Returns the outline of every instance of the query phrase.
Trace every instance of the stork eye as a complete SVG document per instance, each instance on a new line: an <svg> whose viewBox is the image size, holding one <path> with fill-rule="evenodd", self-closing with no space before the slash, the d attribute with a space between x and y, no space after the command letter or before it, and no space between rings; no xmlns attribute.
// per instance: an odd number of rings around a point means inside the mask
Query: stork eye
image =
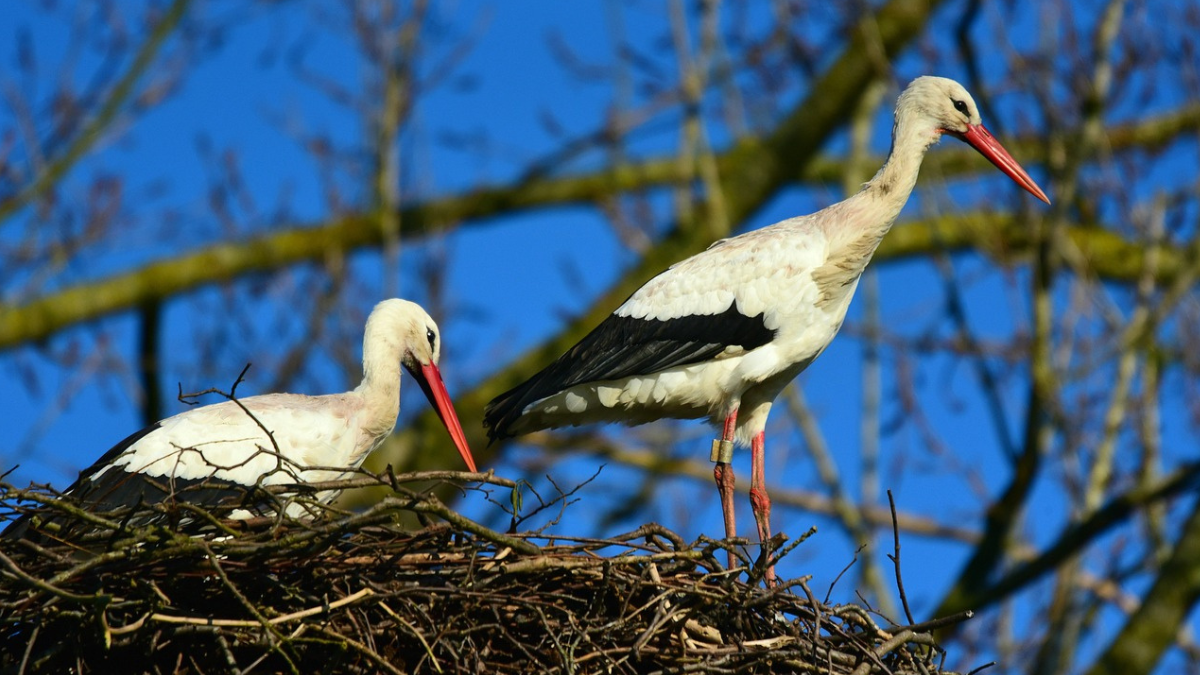
<svg viewBox="0 0 1200 675"><path fill-rule="evenodd" d="M436 351L436 335L432 329L428 328L426 335L431 351Z"/></svg>
<svg viewBox="0 0 1200 675"><path fill-rule="evenodd" d="M968 107L965 101L952 99L952 102L955 109L961 113L969 117L969 112Z"/></svg>

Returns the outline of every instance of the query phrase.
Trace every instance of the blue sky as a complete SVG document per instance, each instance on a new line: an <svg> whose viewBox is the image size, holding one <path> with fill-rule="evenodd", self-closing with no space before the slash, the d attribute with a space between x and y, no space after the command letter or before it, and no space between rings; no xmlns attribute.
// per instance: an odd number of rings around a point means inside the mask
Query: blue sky
<svg viewBox="0 0 1200 675"><path fill-rule="evenodd" d="M288 59L303 52L304 64L354 90L364 66L340 34L315 31L313 15L219 5L206 18L230 23L219 44L196 52L175 96L107 138L69 177L63 198L81 198L94 176L108 171L126 177L128 200L121 229L36 291L78 283L229 236L211 210L212 158L233 150L259 214L240 223L239 237L285 222L318 221L330 213L316 166L294 133L360 143L365 131L355 117L288 73ZM542 122L549 115L574 138L600 127L612 96L607 82L581 83L556 65L547 38L554 33L587 63L611 61L610 20L602 3L489 3L464 1L443 6L450 29L473 37L473 46L454 76L423 96L402 144L404 198L419 199L509 180L560 144ZM397 280L372 252L351 257L362 290L354 299L360 314L373 305L386 285L398 281L402 294L423 302L428 289L419 264L436 253L446 255L450 318L444 322L443 372L452 393L469 387L585 309L636 258L615 236L603 214L589 206L543 210L472 224L429 242L407 242ZM123 366L132 353L137 318L125 313L53 338L46 353L34 346L0 353L0 378L9 430L0 446L0 464L21 463L9 480L49 482L61 487L112 444L138 428L136 375ZM913 376L929 419L952 456L931 453L911 423L883 438L883 487L895 489L900 508L976 527L979 508L1008 478L969 366L942 356L914 365ZM256 308L232 323L226 315L230 290L204 288L170 303L164 312L165 391L226 388L249 359L255 363L241 395L261 392L300 333L286 303L312 278L303 272L239 282L233 295ZM863 344L853 336L863 306L857 299L845 333L799 378L848 484L857 480ZM1024 270L999 270L978 256L953 259L956 275L968 280L967 303L972 329L983 339L1005 340L1026 320L1028 279ZM885 321L899 333L944 335L942 281L930 262L892 264L878 270ZM817 523L823 534L791 558L784 574L812 573L827 583L851 558L853 548L828 521L807 514L777 510L775 526L795 536ZM682 479L666 484L651 516L688 536L720 534L719 510L712 488ZM920 604L938 598L967 549L912 537L905 542L908 588ZM50 22L31 6L9 4L0 11L3 25L28 27L45 72L55 72L66 41L61 8ZM810 488L818 483L799 437L781 433L767 442L771 483ZM784 190L747 224L754 228L822 207L841 197L835 186ZM294 391L321 393L349 386L327 349L316 349L307 372L289 385ZM663 32L664 14L652 3L623 4L630 41L645 44ZM582 493L586 503L604 504L635 476L612 465ZM1012 189L1000 178L957 186L949 199L968 205ZM891 352L884 368L883 424L899 416L897 355ZM990 127L1019 132L1039 122L1000 96L1000 120L984 120ZM1035 542L1053 536L1061 523L1061 505L1048 493L1042 497L1053 517L1027 523ZM565 486L592 473L596 461L585 457L551 466ZM1013 377L1006 388L1010 430L1019 431L1023 378ZM22 80L0 69L0 82L41 100L51 83ZM895 88L886 95L872 147L885 151ZM670 449L681 456L702 456L711 433L699 423L686 426L697 447ZM493 469L507 476L543 458L519 450ZM924 73L921 56L909 52L895 66L901 81ZM671 149L674 134L646 135L633 146L639 152ZM356 342L362 326L346 322L349 312L329 318L333 333ZM424 409L426 403L407 381L402 417ZM6 302L24 300L28 279L15 278L0 294ZM1038 20L1026 14L1013 24L1010 41L1025 50L1022 26ZM8 29L0 33L0 64L15 60ZM902 217L916 217L934 208L917 195ZM366 188L342 176L337 183L351 199ZM603 160L593 153L570 165L581 171ZM752 531L748 503L739 503L743 533ZM974 473L977 483L947 477L961 466ZM816 16L810 30L829 31L829 16ZM936 74L962 77L962 64L952 63ZM737 463L740 479L749 479L748 456ZM489 505L474 502L471 513L485 519ZM1173 428L1177 439L1194 441L1188 428ZM464 150L446 141L485 140ZM664 198L652 198L659 216L669 208ZM214 338L210 353L199 351L203 336ZM569 516L583 519L590 507L575 507ZM843 585L843 600L853 600L852 585ZM618 524L634 528L644 513ZM988 26L1006 18L994 9ZM167 413L183 409L170 399ZM1039 181L1045 174L1026 161ZM846 146L842 135L830 147Z"/></svg>

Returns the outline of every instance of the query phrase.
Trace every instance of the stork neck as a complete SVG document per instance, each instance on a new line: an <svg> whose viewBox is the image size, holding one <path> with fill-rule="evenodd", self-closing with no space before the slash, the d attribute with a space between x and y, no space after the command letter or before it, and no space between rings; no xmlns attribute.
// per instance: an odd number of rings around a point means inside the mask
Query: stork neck
<svg viewBox="0 0 1200 675"><path fill-rule="evenodd" d="M899 117L893 133L893 145L886 163L859 192L826 210L818 221L823 224L829 239L829 252L826 264L813 272L813 278L822 289L822 303L840 303L844 311L857 280L873 256L876 249L896 219L914 188L921 160L929 146L938 139L938 134L930 129L923 133L911 131Z"/></svg>
<svg viewBox="0 0 1200 675"><path fill-rule="evenodd" d="M902 118L897 120L893 130L893 140L888 159L871 180L865 184L856 197L871 202L877 218L873 221L884 225L886 231L897 217L914 189L918 177L920 166L928 149L939 140L940 134L920 124L905 124L906 120Z"/></svg>
<svg viewBox="0 0 1200 675"><path fill-rule="evenodd" d="M363 361L364 375L362 382L355 391L361 396L373 417L379 416L381 422L385 421L394 424L399 408L400 382L400 357L397 349L375 348L384 346L367 343L364 347L364 357Z"/></svg>

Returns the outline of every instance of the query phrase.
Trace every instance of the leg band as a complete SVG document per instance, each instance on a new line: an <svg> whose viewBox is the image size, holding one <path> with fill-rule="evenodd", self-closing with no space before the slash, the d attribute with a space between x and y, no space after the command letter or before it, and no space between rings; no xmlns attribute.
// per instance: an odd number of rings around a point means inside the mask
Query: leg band
<svg viewBox="0 0 1200 675"><path fill-rule="evenodd" d="M714 439L712 445L710 456L710 461L715 462L730 463L732 460L734 446L732 441Z"/></svg>

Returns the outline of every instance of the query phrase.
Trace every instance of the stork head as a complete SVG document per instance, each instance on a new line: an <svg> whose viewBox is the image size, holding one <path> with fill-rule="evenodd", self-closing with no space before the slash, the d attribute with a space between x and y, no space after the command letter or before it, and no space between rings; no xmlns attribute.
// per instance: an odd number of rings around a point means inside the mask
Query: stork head
<svg viewBox="0 0 1200 675"><path fill-rule="evenodd" d="M424 309L415 303L401 299L389 299L378 303L367 320L365 345L380 344L388 346L392 354L398 354L400 362L418 383L444 425L460 454L471 471L477 470L464 433L442 379L438 365L440 357L440 332L437 325ZM365 354L371 347L364 347Z"/></svg>
<svg viewBox="0 0 1200 675"><path fill-rule="evenodd" d="M944 133L954 136L970 145L1023 188L1045 203L1050 204L1049 199L1028 174L983 125L975 101L962 85L948 78L924 76L913 80L901 95L897 103L895 118L897 130L904 127L925 138L928 144L935 143Z"/></svg>

